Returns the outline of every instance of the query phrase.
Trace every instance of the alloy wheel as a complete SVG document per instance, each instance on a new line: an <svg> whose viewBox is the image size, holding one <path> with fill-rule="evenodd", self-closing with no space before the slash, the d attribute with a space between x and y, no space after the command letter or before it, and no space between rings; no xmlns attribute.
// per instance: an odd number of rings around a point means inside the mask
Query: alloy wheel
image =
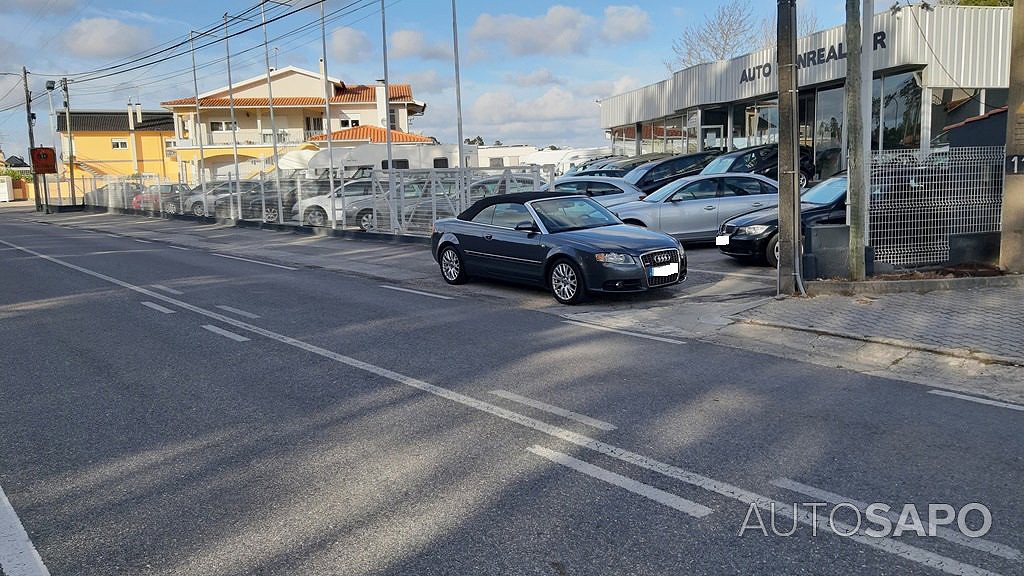
<svg viewBox="0 0 1024 576"><path fill-rule="evenodd" d="M448 248L443 252L441 262L442 272L446 280L453 282L459 277L461 266L458 255L453 248Z"/></svg>
<svg viewBox="0 0 1024 576"><path fill-rule="evenodd" d="M276 208L266 208L264 212L264 222L268 223L272 223L277 222L278 218L278 212Z"/></svg>
<svg viewBox="0 0 1024 576"><path fill-rule="evenodd" d="M576 295L578 288L578 279L576 273L568 263L562 262L555 265L551 275L551 281L552 289L561 301L571 301Z"/></svg>
<svg viewBox="0 0 1024 576"><path fill-rule="evenodd" d="M368 212L360 216L359 223L359 227L363 230L369 230L374 227L374 220L372 212Z"/></svg>
<svg viewBox="0 0 1024 576"><path fill-rule="evenodd" d="M307 222L310 226L319 227L323 226L326 220L326 215L322 210L318 209L311 209L307 214Z"/></svg>

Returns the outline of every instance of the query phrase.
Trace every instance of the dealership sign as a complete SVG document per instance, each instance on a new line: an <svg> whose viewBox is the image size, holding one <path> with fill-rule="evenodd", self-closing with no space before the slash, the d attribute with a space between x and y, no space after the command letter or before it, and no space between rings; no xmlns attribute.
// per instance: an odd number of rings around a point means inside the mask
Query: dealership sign
<svg viewBox="0 0 1024 576"><path fill-rule="evenodd" d="M844 43L840 42L826 47L820 47L796 55L796 64L798 69L809 68L837 60L845 60L847 56ZM739 84L742 84L771 76L773 69L772 62L743 69L741 75ZM873 39L873 50L886 49L886 31L874 32Z"/></svg>

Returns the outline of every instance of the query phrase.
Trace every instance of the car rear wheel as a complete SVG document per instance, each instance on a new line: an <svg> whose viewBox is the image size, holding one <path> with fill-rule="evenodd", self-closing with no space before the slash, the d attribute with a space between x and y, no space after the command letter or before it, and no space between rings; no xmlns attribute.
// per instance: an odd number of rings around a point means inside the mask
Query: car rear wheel
<svg viewBox="0 0 1024 576"><path fill-rule="evenodd" d="M305 221L309 226L320 227L324 226L327 221L327 214L322 208L314 207L306 211Z"/></svg>
<svg viewBox="0 0 1024 576"><path fill-rule="evenodd" d="M169 201L164 203L164 212L167 214L177 214L177 207L176 203Z"/></svg>
<svg viewBox="0 0 1024 576"><path fill-rule="evenodd" d="M202 217L206 215L204 206L202 202L196 202L192 205L191 210L193 215L198 217Z"/></svg>
<svg viewBox="0 0 1024 576"><path fill-rule="evenodd" d="M549 271L548 278L548 283L554 297L559 303L567 305L574 305L582 302L585 297L585 286L582 274L578 266L569 260L561 259L554 264Z"/></svg>
<svg viewBox="0 0 1024 576"><path fill-rule="evenodd" d="M799 188L802 189L806 188L808 183L810 180L810 176L804 172L799 172Z"/></svg>
<svg viewBox="0 0 1024 576"><path fill-rule="evenodd" d="M278 220L278 211L276 207L268 207L264 209L263 219L265 223L276 223Z"/></svg>
<svg viewBox="0 0 1024 576"><path fill-rule="evenodd" d="M369 209L358 212L356 217L356 221L360 230L367 231L375 227L375 224L373 216L373 211Z"/></svg>
<svg viewBox="0 0 1024 576"><path fill-rule="evenodd" d="M465 270L461 256L453 246L447 245L442 248L439 257L439 263L443 278L447 283L455 285L462 284L468 280L468 276Z"/></svg>

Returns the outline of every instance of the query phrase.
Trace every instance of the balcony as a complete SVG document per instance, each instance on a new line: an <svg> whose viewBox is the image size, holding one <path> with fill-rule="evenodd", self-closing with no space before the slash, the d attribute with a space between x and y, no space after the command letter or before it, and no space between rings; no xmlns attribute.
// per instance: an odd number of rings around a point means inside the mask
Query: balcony
<svg viewBox="0 0 1024 576"><path fill-rule="evenodd" d="M261 130L253 129L240 129L236 131L238 146L271 146L274 142L274 133L268 129ZM301 129L277 129L277 145L294 145L304 143L310 136L320 134L320 132L308 132ZM225 146L231 147L233 143L231 131L215 131L203 133L203 145L220 147ZM176 146L180 148L187 147L198 147L200 143L194 138L178 139Z"/></svg>

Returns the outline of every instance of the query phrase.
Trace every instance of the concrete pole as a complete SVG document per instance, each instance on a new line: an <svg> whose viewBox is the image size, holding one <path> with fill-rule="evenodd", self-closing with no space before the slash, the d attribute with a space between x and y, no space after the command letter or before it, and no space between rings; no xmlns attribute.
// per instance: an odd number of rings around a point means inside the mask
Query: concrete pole
<svg viewBox="0 0 1024 576"><path fill-rule="evenodd" d="M269 55L269 44L265 13L265 8L266 0L260 4L261 12L261 19L264 42L265 63L267 82L269 111L272 133L273 159L274 165L274 180L277 203L278 223L283 224L283 209L282 190L280 181L278 139L277 133ZM264 208L264 220L265 218L265 206Z"/></svg>
<svg viewBox="0 0 1024 576"><path fill-rule="evenodd" d="M457 184L459 192L458 196L462 201L462 209L466 208L468 203L468 191L464 191L466 178L466 158L464 146L463 116L462 109L459 47L458 40L458 30L456 0L452 0L452 19L455 90L457 113L457 130L459 157Z"/></svg>
<svg viewBox="0 0 1024 576"><path fill-rule="evenodd" d="M800 226L798 151L797 79L795 62L796 42L796 0L778 0L777 29L777 49L779 108L779 145L778 149L779 199L779 226L778 295L798 295L801 284L799 277L800 248L799 244Z"/></svg>
<svg viewBox="0 0 1024 576"><path fill-rule="evenodd" d="M870 240L870 170L872 154L871 139L873 117L872 110L872 94L874 62L874 30L873 26L874 12L874 0L862 0L861 82L861 107L862 129L861 144L864 155L861 171L864 187L861 207L863 227L863 242L865 253L869 252ZM931 98L922 98L922 118L930 117ZM922 143L926 142L929 138L922 138ZM923 134L930 134L930 129Z"/></svg>
<svg viewBox="0 0 1024 576"><path fill-rule="evenodd" d="M69 185L72 205L76 204L74 169L75 158L74 157L74 146L70 112L70 101L69 96L68 83L66 78L62 78L61 82L65 100L66 126L68 137L69 161Z"/></svg>
<svg viewBox="0 0 1024 576"><path fill-rule="evenodd" d="M226 57L229 101L233 152L233 159L235 175L235 189L238 200L239 213L241 210L241 192L239 166L237 132L237 122L234 101L230 54L228 26L229 22L229 13L224 13L224 25ZM228 196L228 202L230 209L230 217L234 220L234 203ZM237 217L241 220L241 214Z"/></svg>
<svg viewBox="0 0 1024 576"><path fill-rule="evenodd" d="M1018 1L1013 8L1008 107L1006 152L1007 160L1002 210L1000 266L1009 272L1020 273L1024 272L1024 7Z"/></svg>
<svg viewBox="0 0 1024 576"><path fill-rule="evenodd" d="M208 196L207 188L205 178L205 158L199 98L193 31L189 30L190 51L192 60L192 70L195 98L195 118L193 124L192 136L198 143L199 150L198 169L198 177L203 197L203 207L205 215L209 215ZM190 209L190 207L184 206L180 206L183 213Z"/></svg>
<svg viewBox="0 0 1024 576"><path fill-rule="evenodd" d="M384 86L385 116L382 120L384 124L386 139L387 163L389 201L395 202L393 168L392 137L390 123L390 96L389 73L387 46L387 35L385 5L385 1L381 0L381 18Z"/></svg>
<svg viewBox="0 0 1024 576"><path fill-rule="evenodd" d="M329 195L330 223L332 229L337 229L336 206L336 195L334 175L335 167L333 152L333 135L331 125L331 108L330 101L333 91L328 78L327 65L326 24L324 3L320 3L320 10L321 35L322 43L322 78L325 103L324 133L327 139L327 148L329 159L329 172L328 177L330 193Z"/></svg>
<svg viewBox="0 0 1024 576"><path fill-rule="evenodd" d="M861 8L859 0L846 0L846 30L847 60L846 97L847 101L846 120L849 153L848 158L847 220L849 225L849 241L848 278L853 281L861 281L865 279L865 205L867 184L865 180L866 168L866 152L864 148L864 127L861 104L862 94L861 90L862 80L861 75L862 53Z"/></svg>
<svg viewBox="0 0 1024 576"><path fill-rule="evenodd" d="M133 170L133 174L139 174L139 165L136 147L135 130L135 117L134 108L130 97L129 96L128 105L128 116L129 138L129 144L131 153Z"/></svg>
<svg viewBox="0 0 1024 576"><path fill-rule="evenodd" d="M30 151L35 147L34 128L34 121L31 109L31 94L28 84L28 76L27 67L23 67L23 81L25 97L29 144ZM42 211L42 202L38 176L33 170L33 185L36 208L36 211Z"/></svg>

